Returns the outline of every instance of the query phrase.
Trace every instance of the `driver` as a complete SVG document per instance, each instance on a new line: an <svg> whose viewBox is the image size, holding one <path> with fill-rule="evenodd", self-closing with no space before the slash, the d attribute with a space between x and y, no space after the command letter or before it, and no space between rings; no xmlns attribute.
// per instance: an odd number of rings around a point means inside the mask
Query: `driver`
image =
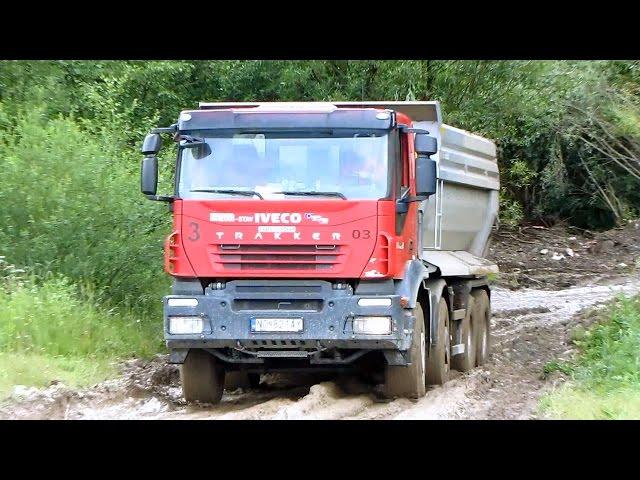
<svg viewBox="0 0 640 480"><path fill-rule="evenodd" d="M254 146L249 144L235 145L228 157L228 161L221 167L223 171L219 172L223 185L230 188L243 188L250 187L251 190L255 184L259 184L259 179L256 178L255 171L260 162L259 156Z"/></svg>
<svg viewBox="0 0 640 480"><path fill-rule="evenodd" d="M361 173L365 167L365 159L357 152L351 149L342 149L339 156L340 166L340 174L343 179L341 183L348 186L352 186L365 184L361 175Z"/></svg>

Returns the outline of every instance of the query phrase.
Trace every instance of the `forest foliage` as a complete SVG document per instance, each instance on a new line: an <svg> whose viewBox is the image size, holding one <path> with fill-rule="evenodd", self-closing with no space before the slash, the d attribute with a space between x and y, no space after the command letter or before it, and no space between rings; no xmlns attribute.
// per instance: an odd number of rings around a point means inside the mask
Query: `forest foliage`
<svg viewBox="0 0 640 480"><path fill-rule="evenodd" d="M162 270L162 242L169 229L170 215L163 205L145 200L139 192L139 146L149 128L173 124L182 109L195 107L198 101L352 100L440 100L446 123L489 137L497 142L502 183L501 202L503 223L566 221L583 228L608 228L639 212L640 196L640 61L235 61L0 61L0 153L4 169L0 181L0 254L38 280L58 275L76 285L80 295L89 291L96 304L158 319L161 297L170 282ZM168 194L174 151L168 148L162 157L162 185Z"/></svg>

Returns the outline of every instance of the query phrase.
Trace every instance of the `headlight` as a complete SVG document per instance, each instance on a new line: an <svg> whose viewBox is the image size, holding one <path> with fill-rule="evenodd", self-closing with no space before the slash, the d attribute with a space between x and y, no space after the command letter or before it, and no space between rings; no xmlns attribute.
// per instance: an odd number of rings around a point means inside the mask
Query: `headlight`
<svg viewBox="0 0 640 480"><path fill-rule="evenodd" d="M357 301L359 306L391 306L392 302L391 298L361 298Z"/></svg>
<svg viewBox="0 0 640 480"><path fill-rule="evenodd" d="M392 328L392 319L388 316L358 316L353 321L353 332L356 334L379 335L386 335L391 334Z"/></svg>
<svg viewBox="0 0 640 480"><path fill-rule="evenodd" d="M201 317L193 316L169 316L169 334L199 334L203 332L204 322Z"/></svg>
<svg viewBox="0 0 640 480"><path fill-rule="evenodd" d="M167 302L168 306L173 307L194 307L198 305L198 300L195 298L169 298Z"/></svg>

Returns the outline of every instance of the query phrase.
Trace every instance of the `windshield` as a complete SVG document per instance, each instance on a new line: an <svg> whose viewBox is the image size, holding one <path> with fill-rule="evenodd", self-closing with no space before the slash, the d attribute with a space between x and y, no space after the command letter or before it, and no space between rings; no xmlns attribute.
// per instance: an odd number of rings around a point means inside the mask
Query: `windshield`
<svg viewBox="0 0 640 480"><path fill-rule="evenodd" d="M362 130L325 133L285 133L281 132L212 134L211 131L194 133L207 144L187 149L181 143L178 193L181 198L247 198L254 192L255 198L276 199L298 194L310 198L379 199L387 196L388 185L387 162L388 157L387 132Z"/></svg>

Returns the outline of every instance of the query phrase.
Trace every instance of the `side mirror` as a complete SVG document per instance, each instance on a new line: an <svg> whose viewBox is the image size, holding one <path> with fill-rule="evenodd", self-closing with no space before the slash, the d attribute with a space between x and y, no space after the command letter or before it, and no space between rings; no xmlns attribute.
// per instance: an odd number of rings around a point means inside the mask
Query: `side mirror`
<svg viewBox="0 0 640 480"><path fill-rule="evenodd" d="M194 159L200 160L208 156L212 153L211 147L205 142L194 144L187 144L184 148L193 148L192 154Z"/></svg>
<svg viewBox="0 0 640 480"><path fill-rule="evenodd" d="M425 133L416 133L414 146L417 154L416 165L416 192L417 196L429 196L436 193L437 177L437 168L435 160L428 158L437 152L437 139Z"/></svg>
<svg viewBox="0 0 640 480"><path fill-rule="evenodd" d="M153 134L149 134L145 137L141 151L145 156L154 155L158 153L161 148L162 144L161 138L159 134L155 134L151 133Z"/></svg>
<svg viewBox="0 0 640 480"><path fill-rule="evenodd" d="M420 155L430 156L437 153L437 140L435 137L427 135L426 133L416 133L415 135L414 148L417 154Z"/></svg>
<svg viewBox="0 0 640 480"><path fill-rule="evenodd" d="M153 155L149 155L142 160L141 167L141 192L145 195L155 195L157 190L158 174L158 163L157 156Z"/></svg>
<svg viewBox="0 0 640 480"><path fill-rule="evenodd" d="M416 160L416 195L427 197L436 193L437 177L436 161L421 154Z"/></svg>

